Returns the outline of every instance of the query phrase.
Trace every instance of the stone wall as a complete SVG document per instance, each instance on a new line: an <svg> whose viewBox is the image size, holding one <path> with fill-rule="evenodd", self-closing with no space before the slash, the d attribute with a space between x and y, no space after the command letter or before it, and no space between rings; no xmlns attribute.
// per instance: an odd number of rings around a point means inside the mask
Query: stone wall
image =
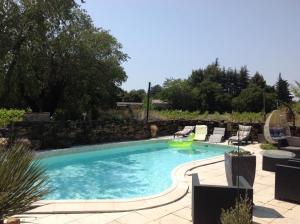
<svg viewBox="0 0 300 224"><path fill-rule="evenodd" d="M1 131L3 137L10 137L11 139L26 138L30 139L32 143L42 149L49 148L58 148L69 147L75 145L93 144L100 143L147 139L151 137L150 126L155 124L158 128L158 136L162 136L173 135L176 131L180 130L187 125L191 125L204 124L208 126L208 134L212 133L214 127L225 127L226 129L225 138L235 135L238 129L238 123L194 120L179 120L155 121L147 123L139 121L129 120L107 120L105 121L71 121L29 122L18 122ZM251 134L253 140L257 142L258 134L263 133L263 123L243 123L243 125L251 125L253 128ZM293 135L300 136L300 127L292 130Z"/></svg>
<svg viewBox="0 0 300 224"><path fill-rule="evenodd" d="M129 121L123 120L125 121L86 121L88 122L80 121L52 122L19 122L14 124L13 126L9 126L7 131L3 133L4 137L10 137L15 139L20 138L27 138L39 145L41 149L50 148L60 148L69 147L75 145L94 144L98 143L111 142L145 139L150 137L150 130L147 124L141 122Z"/></svg>

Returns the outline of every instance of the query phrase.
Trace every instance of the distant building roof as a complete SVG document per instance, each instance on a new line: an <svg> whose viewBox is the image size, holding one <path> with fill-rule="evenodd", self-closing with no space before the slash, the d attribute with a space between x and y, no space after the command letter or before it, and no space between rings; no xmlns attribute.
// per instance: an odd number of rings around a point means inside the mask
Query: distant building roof
<svg viewBox="0 0 300 224"><path fill-rule="evenodd" d="M138 108L143 106L143 103L141 102L117 102L117 107L129 107ZM157 107L165 108L165 107L169 106L169 103L161 100L159 99L152 99L152 102L151 100L152 105L153 105Z"/></svg>
<svg viewBox="0 0 300 224"><path fill-rule="evenodd" d="M159 99L153 99L152 102L152 104L163 104L167 105L168 103Z"/></svg>
<svg viewBox="0 0 300 224"><path fill-rule="evenodd" d="M117 102L117 107L121 107L134 106L141 106L144 104L140 102Z"/></svg>

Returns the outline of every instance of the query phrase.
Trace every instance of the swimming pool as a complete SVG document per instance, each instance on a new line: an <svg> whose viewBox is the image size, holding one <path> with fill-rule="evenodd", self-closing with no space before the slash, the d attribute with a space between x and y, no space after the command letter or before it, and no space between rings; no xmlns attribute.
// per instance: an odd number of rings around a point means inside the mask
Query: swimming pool
<svg viewBox="0 0 300 224"><path fill-rule="evenodd" d="M41 156L41 162L45 167L50 180L49 184L53 191L44 199L51 200L82 199L127 199L148 196L160 193L168 188L172 185L171 171L180 164L196 160L206 159L224 154L224 152L232 150L232 148L224 146L199 143L193 143L190 149L170 148L167 140L154 140L152 141L142 141L126 143L106 144L73 148L65 150L56 150L48 152Z"/></svg>

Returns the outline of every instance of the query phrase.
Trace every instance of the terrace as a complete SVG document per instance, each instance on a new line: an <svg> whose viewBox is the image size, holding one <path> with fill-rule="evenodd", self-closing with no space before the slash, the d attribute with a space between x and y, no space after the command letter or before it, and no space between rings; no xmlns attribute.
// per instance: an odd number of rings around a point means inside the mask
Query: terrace
<svg viewBox="0 0 300 224"><path fill-rule="evenodd" d="M122 224L132 224L136 223L141 224L145 223L160 224L179 224L192 223L191 210L191 173L198 173L201 184L206 184L227 185L225 173L223 157L221 157L206 160L200 164L192 163L185 165L184 180L189 185L188 192L182 197L164 205L148 209L137 209L127 202L128 208L126 208L126 203L122 204L124 212L116 211L112 210L118 206L110 203L105 206L108 212L96 212L99 207L85 203L77 204L77 208L71 206L65 205L65 211L53 212L58 209L59 205L51 207L53 214L42 214L47 212L41 207L34 210L29 214L20 215L22 223L38 223L42 224L51 223L72 223L76 224L85 223ZM300 223L300 205L276 200L274 198L274 187L275 177L274 172L262 171L262 157L260 153L262 151L257 143L248 145L243 148L252 152L257 156L256 176L253 188L254 190L254 208L253 219L254 223L294 223ZM162 195L158 200L164 200L160 203L166 202ZM94 210L93 213L83 211ZM205 163L210 165L204 165Z"/></svg>
<svg viewBox="0 0 300 224"><path fill-rule="evenodd" d="M0 211L0 224L41 223L61 224L68 223L138 224L149 223L240 224L244 215L243 224L256 223L300 223L300 92L298 55L300 51L298 26L300 18L298 1L243 1L236 0L229 3L224 1L157 1L102 1L66 0L44 1L0 0ZM245 142L244 151L227 145ZM296 202L291 203L275 200L275 196L283 200Z"/></svg>

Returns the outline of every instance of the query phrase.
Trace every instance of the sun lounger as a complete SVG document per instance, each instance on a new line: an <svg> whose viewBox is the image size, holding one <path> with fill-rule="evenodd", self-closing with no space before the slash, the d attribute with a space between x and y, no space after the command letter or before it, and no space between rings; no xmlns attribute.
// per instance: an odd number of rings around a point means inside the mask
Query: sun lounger
<svg viewBox="0 0 300 224"><path fill-rule="evenodd" d="M239 129L236 136L233 136L228 139L228 144L230 143L237 142L235 143L240 142L244 142L248 143L249 137L250 139L251 128L253 127L249 126L239 125Z"/></svg>
<svg viewBox="0 0 300 224"><path fill-rule="evenodd" d="M207 126L205 125L196 125L195 132L194 140L203 141L207 140L206 139L207 133Z"/></svg>
<svg viewBox="0 0 300 224"><path fill-rule="evenodd" d="M215 128L214 129L213 133L209 138L209 142L212 143L218 143L222 142L225 134L225 128L221 128L217 127Z"/></svg>
<svg viewBox="0 0 300 224"><path fill-rule="evenodd" d="M196 127L192 126L185 126L183 130L179 131L178 131L174 134L174 138L176 136L186 136L190 134L194 129Z"/></svg>

